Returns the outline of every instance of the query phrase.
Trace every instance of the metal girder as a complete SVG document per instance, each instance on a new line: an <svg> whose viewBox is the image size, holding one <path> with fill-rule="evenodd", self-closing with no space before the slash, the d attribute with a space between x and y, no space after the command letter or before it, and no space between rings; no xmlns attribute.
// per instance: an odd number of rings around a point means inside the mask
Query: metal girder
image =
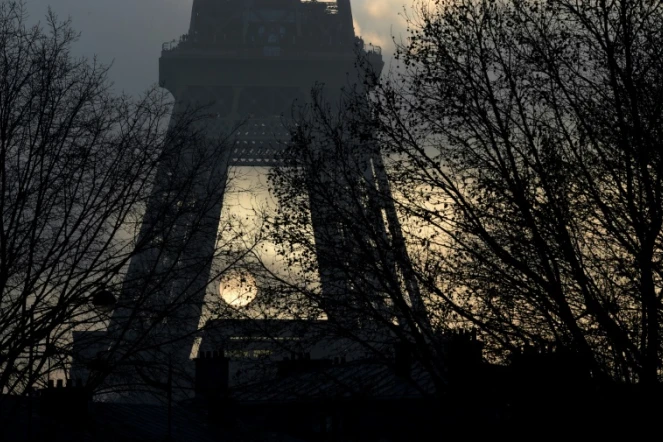
<svg viewBox="0 0 663 442"><path fill-rule="evenodd" d="M270 167L279 165L278 154L283 151L285 146L281 146L260 141L238 141L233 147L230 159L230 166L253 166Z"/></svg>

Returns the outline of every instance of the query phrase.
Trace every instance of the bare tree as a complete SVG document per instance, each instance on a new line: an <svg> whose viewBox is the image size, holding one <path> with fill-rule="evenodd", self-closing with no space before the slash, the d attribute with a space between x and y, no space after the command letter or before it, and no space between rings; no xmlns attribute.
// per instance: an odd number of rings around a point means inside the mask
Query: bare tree
<svg viewBox="0 0 663 442"><path fill-rule="evenodd" d="M70 376L75 333L88 338L79 340L77 353L97 354L104 349L103 360L96 361L90 386L100 386L107 377L144 360L149 351L171 347L179 339L192 338L196 330L182 330L181 336L174 336L172 323L168 333L157 332L165 318L181 319L187 315L200 314L202 293L209 281L209 264L223 247L195 254L199 235L216 235L218 224L210 223L210 215L222 200L226 179L214 172L222 159L223 136L212 140L203 130L208 114L185 103L177 110L166 93L155 87L137 99L115 95L107 78L108 68L71 55L72 45L78 38L69 21L62 22L50 11L43 26L27 27L24 5L16 2L0 3L0 249L0 392L20 395L46 382L49 376ZM167 365L166 358L152 357L151 364L158 360Z"/></svg>
<svg viewBox="0 0 663 442"><path fill-rule="evenodd" d="M275 224L281 243L308 251L299 267L314 273L315 240L307 232L307 188L312 198L324 198L347 236L355 238L338 251L337 264L355 284L350 304L359 308L362 316L386 324L381 311L360 298L378 292L392 309L387 316L406 324L408 317L437 326L478 326L494 361L526 345L557 345L572 349L586 371L596 377L651 385L658 382L661 352L661 231L663 162L661 157L661 94L663 93L661 22L663 12L658 2L466 1L419 2L409 17L409 40L398 45L399 68L380 81L369 73L369 81L377 85L371 95L362 94L350 106L351 111L337 117L321 104L295 128L294 158L314 164L323 144L327 151L315 174L302 174L306 168L283 168L275 170L275 181L282 190L280 201L290 208L280 213ZM364 170L342 152L380 148L420 289L427 321L421 321L406 293L399 289L397 274L389 274L399 238L371 231L373 213L359 178L334 188L324 174L343 177L346 171ZM420 345L417 352L433 366L444 359L433 356ZM359 254L362 266L349 265L348 255ZM425 327L416 328L427 343Z"/></svg>
<svg viewBox="0 0 663 442"><path fill-rule="evenodd" d="M361 75L368 83L345 90L335 102L323 87L313 89L309 104L294 109L291 141L284 151L281 165L273 170L270 176L272 191L278 201L276 212L269 215L271 237L287 264L288 271L273 275L273 308L285 316L307 319L314 318L326 321L321 339L332 339L328 334L364 349L358 354L367 354L393 364L395 347L414 351L441 391L447 380L447 369L441 361L445 359L443 343L449 340L447 320L448 309L440 309L440 304L422 292L408 251L400 220L393 210L394 194L377 136L378 122L368 99L373 73L368 65ZM332 283L333 291L326 290L324 277ZM325 226L314 233L314 223Z"/></svg>

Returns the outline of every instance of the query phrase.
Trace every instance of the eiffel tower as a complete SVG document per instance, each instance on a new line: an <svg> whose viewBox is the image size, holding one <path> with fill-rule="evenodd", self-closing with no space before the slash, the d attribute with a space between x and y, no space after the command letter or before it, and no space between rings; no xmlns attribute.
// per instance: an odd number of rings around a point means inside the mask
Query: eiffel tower
<svg viewBox="0 0 663 442"><path fill-rule="evenodd" d="M348 84L348 79L357 78L357 50L367 59L379 75L384 65L379 49L365 47L362 40L355 36L350 0L341 0L325 2L300 0L194 0L189 32L179 40L164 44L159 64L160 84L174 96L176 110L204 104L215 118L203 120L201 131L207 138L214 139L232 131L243 122L232 144L215 153L203 152L202 158L207 170L199 174L192 200L183 203L203 208L204 216L196 220L196 230L184 224L180 233L170 231L171 237L195 236L174 260L194 263L193 270L154 289L148 304L167 308L173 293L186 292L186 302L159 321L160 348L171 344L174 350L165 352L170 359L160 363L181 366L187 365L205 299L206 287L209 283L211 261L215 249L229 168L239 166L271 167L277 165L280 146L275 140L287 140L289 135L283 124L283 115L288 115L295 100L305 103L313 85L323 84L332 102ZM336 246L334 235L339 226L330 225L324 205L311 198L311 215L316 244L322 293L332 301L348 292L325 255ZM193 167L191 149L185 161L179 156L161 165L152 198L147 207L140 234L151 231L162 221L172 201L172 178L179 168ZM108 340L116 342L121 339L131 342L131 336L122 327L138 307L132 303L132 289L125 287L109 325ZM167 253L152 254L148 251L137 254L130 264L127 280L136 281L169 259ZM394 205L388 199L379 203L374 221L376 229L400 238L400 226ZM379 154L370 157L369 179L383 191L389 187ZM416 283L401 269L413 300L419 295ZM333 309L328 314L342 316L346 314L343 308ZM407 254L401 240L401 253L407 265ZM143 359L149 366L151 355ZM184 342L177 336L188 336ZM163 337L173 336L172 342Z"/></svg>

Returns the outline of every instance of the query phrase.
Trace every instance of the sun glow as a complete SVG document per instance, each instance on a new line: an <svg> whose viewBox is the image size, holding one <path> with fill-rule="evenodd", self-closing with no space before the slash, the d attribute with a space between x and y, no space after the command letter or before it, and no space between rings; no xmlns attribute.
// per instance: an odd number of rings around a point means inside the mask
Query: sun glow
<svg viewBox="0 0 663 442"><path fill-rule="evenodd" d="M251 274L246 271L240 270L233 270L221 279L219 286L219 293L221 297L225 302L234 307L243 307L251 303L257 297L258 290L255 278Z"/></svg>

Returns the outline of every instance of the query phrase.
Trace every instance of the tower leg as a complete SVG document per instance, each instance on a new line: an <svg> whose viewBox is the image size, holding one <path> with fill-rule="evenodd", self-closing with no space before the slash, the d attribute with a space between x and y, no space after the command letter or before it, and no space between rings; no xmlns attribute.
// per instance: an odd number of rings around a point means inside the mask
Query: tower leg
<svg viewBox="0 0 663 442"><path fill-rule="evenodd" d="M119 301L108 328L108 337L111 342L108 355L112 363L127 368L114 371L122 374L110 382L153 386L157 389L165 384L168 366L177 368L171 379L173 387L190 388L189 358L194 339L197 332L216 248L218 229L227 178L229 150L227 146L212 142L205 136L192 136L181 141L162 160L157 173L152 194L147 206L137 243L135 256L131 260ZM175 391L175 398L182 396Z"/></svg>

